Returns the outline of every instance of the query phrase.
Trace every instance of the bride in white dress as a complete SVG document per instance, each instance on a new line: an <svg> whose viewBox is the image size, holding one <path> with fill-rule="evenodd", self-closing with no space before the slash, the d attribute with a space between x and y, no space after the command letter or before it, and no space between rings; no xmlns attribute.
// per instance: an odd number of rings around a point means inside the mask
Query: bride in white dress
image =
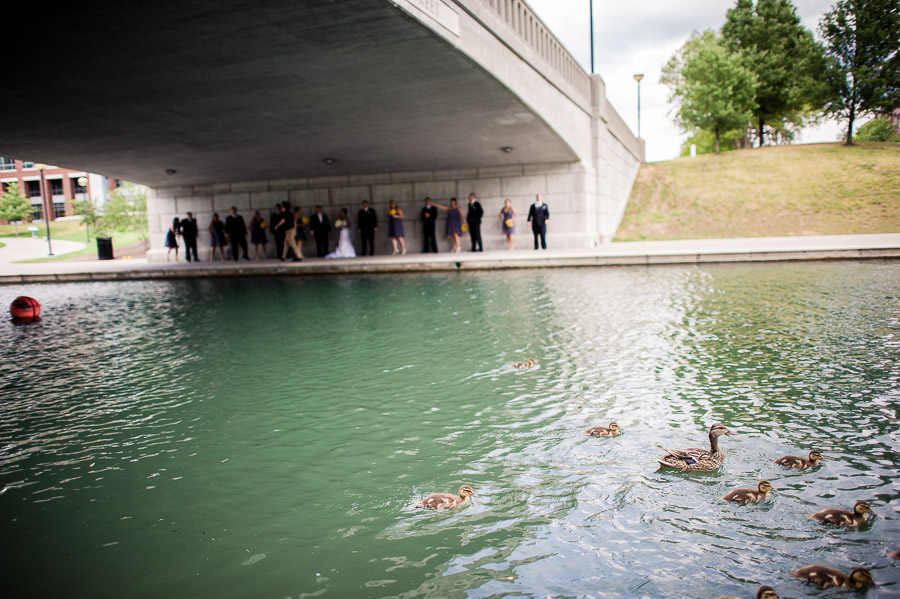
<svg viewBox="0 0 900 599"><path fill-rule="evenodd" d="M334 223L334 227L340 230L338 247L332 252L326 255L326 259L339 258L353 258L357 256L350 236L350 220L346 209L342 208L338 217Z"/></svg>

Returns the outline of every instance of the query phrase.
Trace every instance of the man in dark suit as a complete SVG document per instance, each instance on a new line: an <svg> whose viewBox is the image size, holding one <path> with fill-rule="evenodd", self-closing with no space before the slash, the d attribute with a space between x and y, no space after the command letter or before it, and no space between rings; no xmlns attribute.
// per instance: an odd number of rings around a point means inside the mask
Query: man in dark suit
<svg viewBox="0 0 900 599"><path fill-rule="evenodd" d="M478 201L474 193L470 193L468 197L469 201L466 220L469 230L472 246L470 251L483 251L482 239L480 229L481 222L483 217L484 211L481 205Z"/></svg>
<svg viewBox="0 0 900 599"><path fill-rule="evenodd" d="M541 194L536 194L536 200L531 206L529 211L528 220L531 224L534 237L534 249L539 250L539 240L542 249L546 249L546 223L549 222L549 208L543 203Z"/></svg>
<svg viewBox="0 0 900 599"><path fill-rule="evenodd" d="M437 216L437 207L433 205L430 197L425 197L425 207L422 208L421 214L421 218L423 222L423 236L424 240L423 253L438 253L436 241L435 227Z"/></svg>
<svg viewBox="0 0 900 599"><path fill-rule="evenodd" d="M191 262L191 256L193 253L193 261L199 262L197 251L197 243L198 229L197 222L192 212L187 212L186 218L182 219L180 226L182 236L185 246L185 254L188 262Z"/></svg>
<svg viewBox="0 0 900 599"><path fill-rule="evenodd" d="M241 215L238 214L237 207L231 207L229 216L225 219L225 231L229 238L230 242L232 256L235 262L239 260L239 247L243 252L243 256L245 260L249 260L247 240L246 241L247 228Z"/></svg>
<svg viewBox="0 0 900 599"><path fill-rule="evenodd" d="M317 205L315 214L310 218L309 227L314 237L316 245L317 256L321 258L325 256L328 252L329 238L329 233L331 229L331 225L327 215L323 214L321 205Z"/></svg>
<svg viewBox="0 0 900 599"><path fill-rule="evenodd" d="M276 249L276 257L282 260L286 231L286 225L284 222L284 208L280 202L275 204L275 210L270 216L270 220L271 230L275 241Z"/></svg>
<svg viewBox="0 0 900 599"><path fill-rule="evenodd" d="M368 247L368 255L374 255L374 245L375 231L377 231L377 215L375 210L369 206L368 201L364 200L362 203L362 208L358 213L357 220L361 243L361 255L366 256Z"/></svg>

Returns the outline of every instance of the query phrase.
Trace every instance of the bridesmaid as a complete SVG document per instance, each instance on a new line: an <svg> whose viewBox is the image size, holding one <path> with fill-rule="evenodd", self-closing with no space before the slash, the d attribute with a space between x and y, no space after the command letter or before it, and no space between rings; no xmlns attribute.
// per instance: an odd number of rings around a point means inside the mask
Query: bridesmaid
<svg viewBox="0 0 900 599"><path fill-rule="evenodd" d="M170 255L173 249L175 250L175 261L178 262L178 253L179 247L177 241L177 236L179 235L180 221L177 217L175 217L172 224L167 232L164 246L169 248L167 252L167 262L169 262Z"/></svg>
<svg viewBox="0 0 900 599"><path fill-rule="evenodd" d="M394 200L391 200L389 204L388 217L388 233L393 246L393 254L395 255L399 253L405 255L406 251L403 227L403 211L399 208ZM398 251L398 242L400 249Z"/></svg>
<svg viewBox="0 0 900 599"><path fill-rule="evenodd" d="M304 225L308 224L308 218L302 216L302 207L297 207L295 212L294 229L294 235L297 248L300 250L301 255L295 257L302 259L303 245L307 238L305 230L303 228Z"/></svg>
<svg viewBox="0 0 900 599"><path fill-rule="evenodd" d="M209 226L209 232L211 237L210 250L210 261L214 261L215 249L218 248L220 256L223 261L225 260L224 249L226 242L226 236L224 224L220 219L218 213L214 213L213 218Z"/></svg>
<svg viewBox="0 0 900 599"><path fill-rule="evenodd" d="M450 253L458 253L460 250L460 237L462 233L461 222L462 224L462 212L457 203L457 199L454 197L450 199L450 206L444 206L433 202L433 205L440 209L447 211L446 234L450 237L451 245Z"/></svg>
<svg viewBox="0 0 900 599"><path fill-rule="evenodd" d="M262 246L263 259L267 256L267 238L265 230L266 226L266 222L261 216L259 211L255 211L250 223L251 237L251 242L254 246L255 255L255 259L259 261L260 245Z"/></svg>
<svg viewBox="0 0 900 599"><path fill-rule="evenodd" d="M506 199L504 205L499 214L503 232L506 237L507 246L508 250L513 250L513 235L515 231L515 224L514 220L517 215L517 213L511 204L510 200Z"/></svg>

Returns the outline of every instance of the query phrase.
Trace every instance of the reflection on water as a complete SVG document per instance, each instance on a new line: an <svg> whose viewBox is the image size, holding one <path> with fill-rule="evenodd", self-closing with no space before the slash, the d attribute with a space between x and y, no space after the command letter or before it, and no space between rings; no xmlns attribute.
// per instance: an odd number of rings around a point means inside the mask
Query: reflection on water
<svg viewBox="0 0 900 599"><path fill-rule="evenodd" d="M898 597L898 564L886 555L900 548L898 461L900 393L900 264L849 263L567 270L436 275L114 283L6 288L6 296L33 295L42 302L44 321L24 327L1 322L3 373L0 383L0 539L4 545L3 578L11 596L252 597L652 597L753 596L758 584L772 584L784 597L818 593L790 579L787 571L811 563L870 567L879 586L869 597ZM718 420L739 434L721 439L727 459L719 472L687 474L655 470L664 447L705 446L708 426ZM858 530L827 529L804 516L823 507L851 507L858 498L871 500L878 517ZM478 497L461 509L441 513L412 509L416 500L433 491L451 492L471 483ZM776 493L759 505L733 506L719 499L731 488L754 486L762 478L772 481ZM812 471L783 470L771 459L816 448L827 460ZM615 420L625 432L615 439L589 438L582 430ZM536 368L517 372L506 365L533 355Z"/></svg>

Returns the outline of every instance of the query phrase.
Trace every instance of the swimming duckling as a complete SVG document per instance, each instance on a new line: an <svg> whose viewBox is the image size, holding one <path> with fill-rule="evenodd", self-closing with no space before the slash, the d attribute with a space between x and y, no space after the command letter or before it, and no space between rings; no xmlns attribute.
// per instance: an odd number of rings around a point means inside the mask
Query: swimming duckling
<svg viewBox="0 0 900 599"><path fill-rule="evenodd" d="M719 448L718 437L724 435L734 435L722 423L716 423L711 426L709 433L710 447L709 451L697 448L691 448L679 450L667 450L668 454L657 460L661 466L674 468L686 471L709 471L717 469L724 462L724 452Z"/></svg>
<svg viewBox="0 0 900 599"><path fill-rule="evenodd" d="M585 434L597 437L614 437L618 435L620 428L616 422L611 422L608 428L599 426L592 427L584 431Z"/></svg>
<svg viewBox="0 0 900 599"><path fill-rule="evenodd" d="M847 576L836 569L820 565L811 565L799 569L790 571L791 575L802 580L815 584L825 589L835 587L858 588L874 584L870 571L864 568L855 568Z"/></svg>
<svg viewBox="0 0 900 599"><path fill-rule="evenodd" d="M515 362L510 364L511 367L517 369L527 369L532 368L535 364L536 360L531 356L526 362Z"/></svg>
<svg viewBox="0 0 900 599"><path fill-rule="evenodd" d="M786 455L772 461L776 464L790 468L805 469L816 466L820 460L824 460L820 452L814 450L809 453L809 459L798 456Z"/></svg>
<svg viewBox="0 0 900 599"><path fill-rule="evenodd" d="M459 495L455 496L451 494L443 493L434 493L421 500L415 507L419 508L439 509L454 508L458 507L467 501L469 496L474 496L474 491L472 487L468 485L462 485L459 490Z"/></svg>
<svg viewBox="0 0 900 599"><path fill-rule="evenodd" d="M758 483L757 489L741 488L733 490L722 497L723 501L738 503L744 505L748 503L761 501L767 498L769 494L773 489L772 485L767 480L763 480Z"/></svg>
<svg viewBox="0 0 900 599"><path fill-rule="evenodd" d="M756 599L778 599L778 595L772 587L763 585L758 588L756 595ZM740 599L735 597L721 596L716 599Z"/></svg>
<svg viewBox="0 0 900 599"><path fill-rule="evenodd" d="M831 508L822 510L813 514L809 514L808 517L820 522L840 526L858 526L867 521L867 514L874 514L868 502L860 500L855 503L853 512Z"/></svg>

